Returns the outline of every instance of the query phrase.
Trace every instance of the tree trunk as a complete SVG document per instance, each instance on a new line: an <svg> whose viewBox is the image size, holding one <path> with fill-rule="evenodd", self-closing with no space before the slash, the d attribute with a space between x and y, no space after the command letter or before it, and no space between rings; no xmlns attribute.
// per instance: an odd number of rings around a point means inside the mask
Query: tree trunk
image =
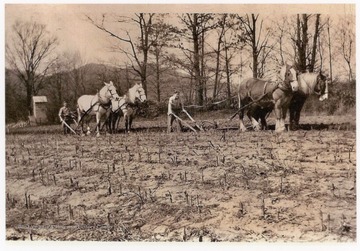
<svg viewBox="0 0 360 251"><path fill-rule="evenodd" d="M226 18L226 14L224 14L222 19L221 28L221 29L218 40L216 54L216 65L215 76L215 80L213 92L213 99L215 99L217 95L217 90L219 78L220 60L221 49L222 39L224 35L225 24Z"/></svg>
<svg viewBox="0 0 360 251"><path fill-rule="evenodd" d="M227 93L228 103L230 106L231 100L231 88L230 83L231 85L230 78L230 67L228 55L228 48L229 47L225 46L225 65L226 71L227 87Z"/></svg>
<svg viewBox="0 0 360 251"><path fill-rule="evenodd" d="M147 51L145 52L144 50L144 59L142 67L141 65L142 70L141 81L142 84L146 95L147 95L147 59L148 59L147 55Z"/></svg>
<svg viewBox="0 0 360 251"><path fill-rule="evenodd" d="M200 79L201 84L203 87L203 98L206 102L207 98L207 83L205 69L205 50L204 52L205 44L205 32L202 32L201 35L201 68L200 66L201 72L201 81Z"/></svg>
<svg viewBox="0 0 360 251"><path fill-rule="evenodd" d="M330 30L329 19L328 22L327 28L328 34L328 43L329 57L329 61L330 77L330 83L332 83L332 56L331 45Z"/></svg>
<svg viewBox="0 0 360 251"><path fill-rule="evenodd" d="M215 99L217 95L217 90L219 78L219 74L220 60L220 40L219 38L218 45L218 50L216 52L216 61L215 78L213 92L213 99Z"/></svg>
<svg viewBox="0 0 360 251"><path fill-rule="evenodd" d="M30 116L33 115L32 98L33 97L32 84L28 83L26 85L26 100L29 113Z"/></svg>
<svg viewBox="0 0 360 251"><path fill-rule="evenodd" d="M352 48L352 41L350 37L349 40L350 38L349 47L349 54L347 62L348 63L349 71L349 81L352 81L352 69L351 64Z"/></svg>
<svg viewBox="0 0 360 251"><path fill-rule="evenodd" d="M196 12L193 16L192 36L193 37L194 57L194 69L195 77L196 97L196 103L199 105L203 105L203 89L202 82L200 78L201 76L200 71L200 67L199 48L199 36L197 32L197 15Z"/></svg>
<svg viewBox="0 0 360 251"><path fill-rule="evenodd" d="M160 102L161 98L160 80L160 67L159 56L159 52L156 48L155 54L156 60L156 83L157 97L157 101Z"/></svg>
<svg viewBox="0 0 360 251"><path fill-rule="evenodd" d="M297 65L300 72L306 72L307 65L306 58L306 53L308 41L308 33L307 35L308 27L308 23L307 25L308 19L308 15L304 14L302 14L302 21L300 20L300 16L298 13L297 18L297 39L296 43L298 54L298 60Z"/></svg>
<svg viewBox="0 0 360 251"><path fill-rule="evenodd" d="M253 65L253 78L257 78L258 76L258 50L256 42L256 19L254 14L252 14L252 39L251 37L252 43L252 47Z"/></svg>
<svg viewBox="0 0 360 251"><path fill-rule="evenodd" d="M316 57L317 44L317 40L319 36L320 17L320 14L317 14L316 17L315 26L315 30L313 40L313 45L311 57L309 68L309 72L313 72L315 67Z"/></svg>

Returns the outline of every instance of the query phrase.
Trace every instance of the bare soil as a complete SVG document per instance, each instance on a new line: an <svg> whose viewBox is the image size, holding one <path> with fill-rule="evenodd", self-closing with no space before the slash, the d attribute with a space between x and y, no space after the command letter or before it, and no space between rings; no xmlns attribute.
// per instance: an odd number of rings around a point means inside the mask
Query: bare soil
<svg viewBox="0 0 360 251"><path fill-rule="evenodd" d="M101 137L87 136L62 135L60 126L28 128L10 132L6 136L6 240L66 240L129 241L223 241L250 242L258 241L281 242L356 242L356 142L355 117L331 117L317 116L302 118L304 129L277 134L272 131L251 131L242 133L237 130L210 130L196 134L189 132L166 134L163 121L135 121L135 131L129 134L102 135ZM220 120L219 128L226 128L224 120ZM226 127L237 126L236 120Z"/></svg>

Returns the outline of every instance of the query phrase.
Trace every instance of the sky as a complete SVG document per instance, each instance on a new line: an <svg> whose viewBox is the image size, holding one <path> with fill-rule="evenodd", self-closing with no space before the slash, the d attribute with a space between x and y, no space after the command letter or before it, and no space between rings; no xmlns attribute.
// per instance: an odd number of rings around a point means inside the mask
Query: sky
<svg viewBox="0 0 360 251"><path fill-rule="evenodd" d="M138 5L104 4L5 4L5 38L7 39L13 25L17 20L26 21L36 21L47 25L48 31L59 38L58 52L67 51L73 52L79 51L83 59L86 63L93 62L107 61L114 57L114 53L109 51L109 37L89 23L86 19L86 15L93 17L100 17L104 12L108 15L127 15L137 12L167 12L171 13L188 12L215 12L222 13L226 12L237 13L259 13L265 18L269 17L273 18L281 14L292 14L306 12L319 12L325 14L355 13L355 6L337 5L248 5L214 5L209 4L205 5L146 5L142 4ZM126 27L126 29L131 29L131 27Z"/></svg>

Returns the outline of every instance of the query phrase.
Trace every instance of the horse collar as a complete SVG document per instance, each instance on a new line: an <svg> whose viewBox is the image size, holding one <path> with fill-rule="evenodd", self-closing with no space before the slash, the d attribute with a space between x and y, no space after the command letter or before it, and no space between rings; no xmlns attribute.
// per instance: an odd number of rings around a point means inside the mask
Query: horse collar
<svg viewBox="0 0 360 251"><path fill-rule="evenodd" d="M304 94L311 95L313 93L317 94L318 95L320 94L316 92L315 89L315 87L318 83L318 75L316 79L316 83L314 87L314 88L311 88L307 82L308 81L305 81L303 76L302 75L301 73L299 77L300 79L301 77L301 82L304 82L307 88L307 92L309 92Z"/></svg>

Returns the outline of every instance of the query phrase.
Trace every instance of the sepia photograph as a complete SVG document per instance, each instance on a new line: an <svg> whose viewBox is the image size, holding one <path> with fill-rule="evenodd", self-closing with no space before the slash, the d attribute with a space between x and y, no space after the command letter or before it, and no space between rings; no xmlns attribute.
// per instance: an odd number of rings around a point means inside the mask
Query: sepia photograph
<svg viewBox="0 0 360 251"><path fill-rule="evenodd" d="M4 76L4 188L3 192L5 236L5 243L56 241L155 243L206 242L247 243L326 243L357 244L356 115L356 3L319 4L273 3L187 4L57 3L4 3Z"/></svg>

